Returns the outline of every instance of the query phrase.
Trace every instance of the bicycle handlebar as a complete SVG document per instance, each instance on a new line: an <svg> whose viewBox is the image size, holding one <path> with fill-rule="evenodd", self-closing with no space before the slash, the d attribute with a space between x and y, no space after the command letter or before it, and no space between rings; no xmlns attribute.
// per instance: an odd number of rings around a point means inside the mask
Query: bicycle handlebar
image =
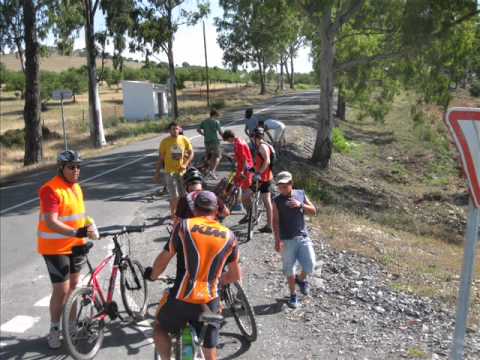
<svg viewBox="0 0 480 360"><path fill-rule="evenodd" d="M116 236L137 232L143 232L145 229L145 225L129 225L125 226L121 225L114 225L112 226L102 227L98 229L100 237Z"/></svg>

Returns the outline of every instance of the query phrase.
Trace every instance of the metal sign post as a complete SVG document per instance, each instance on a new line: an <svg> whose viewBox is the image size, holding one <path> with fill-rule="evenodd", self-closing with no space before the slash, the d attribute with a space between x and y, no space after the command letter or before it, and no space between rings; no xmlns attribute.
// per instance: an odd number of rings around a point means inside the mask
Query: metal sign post
<svg viewBox="0 0 480 360"><path fill-rule="evenodd" d="M71 99L73 94L71 90L55 90L52 94L52 98L55 100L60 100L61 106L61 110L62 124L63 130L64 146L65 150L68 150L67 138L65 124L64 113L63 100L67 100Z"/></svg>
<svg viewBox="0 0 480 360"><path fill-rule="evenodd" d="M471 287L474 275L476 250L480 220L480 109L476 108L452 108L448 112L445 120L460 154L462 166L467 179L470 192L469 208L464 250L463 266L462 270L457 308L454 337L450 355L451 360L460 360L464 358L465 337L470 299Z"/></svg>

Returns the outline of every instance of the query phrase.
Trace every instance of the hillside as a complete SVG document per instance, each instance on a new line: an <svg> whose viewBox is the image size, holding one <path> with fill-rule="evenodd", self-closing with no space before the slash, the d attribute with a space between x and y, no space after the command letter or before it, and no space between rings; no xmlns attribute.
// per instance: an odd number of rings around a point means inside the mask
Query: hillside
<svg viewBox="0 0 480 360"><path fill-rule="evenodd" d="M69 68L78 68L86 64L86 58L78 56L70 56L53 55L46 57L42 57L40 66L41 70L60 72L68 69ZM16 71L20 71L20 63L15 54L7 54L5 55L0 55L0 62L4 64L8 70ZM143 64L130 61L125 61L123 65L134 68L140 68ZM111 59L105 59L105 66L112 67L112 63ZM101 67L101 60L97 58L97 67Z"/></svg>

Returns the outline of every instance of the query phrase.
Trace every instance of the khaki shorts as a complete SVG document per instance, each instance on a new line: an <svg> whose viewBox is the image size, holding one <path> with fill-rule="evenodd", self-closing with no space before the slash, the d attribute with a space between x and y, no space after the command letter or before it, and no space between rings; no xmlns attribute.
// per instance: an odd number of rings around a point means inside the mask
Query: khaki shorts
<svg viewBox="0 0 480 360"><path fill-rule="evenodd" d="M205 150L206 158L209 159L214 158L218 158L220 157L222 152L221 149L221 145L219 144L206 144L205 146Z"/></svg>
<svg viewBox="0 0 480 360"><path fill-rule="evenodd" d="M185 191L182 176L179 174L172 174L166 173L164 177L168 192L171 199L176 199L183 195L184 195Z"/></svg>

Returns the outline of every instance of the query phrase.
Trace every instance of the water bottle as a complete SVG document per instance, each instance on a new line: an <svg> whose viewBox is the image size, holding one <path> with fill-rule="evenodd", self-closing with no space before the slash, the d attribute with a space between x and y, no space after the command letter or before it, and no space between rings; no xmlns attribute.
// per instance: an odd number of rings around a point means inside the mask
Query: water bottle
<svg viewBox="0 0 480 360"><path fill-rule="evenodd" d="M182 336L182 359L187 360L193 360L194 358L194 347L192 333L189 328L190 327L186 326L183 331Z"/></svg>
<svg viewBox="0 0 480 360"><path fill-rule="evenodd" d="M85 224L86 226L90 226L93 228L94 236L93 240L97 240L100 238L98 230L94 221L91 217L87 216L86 219Z"/></svg>

